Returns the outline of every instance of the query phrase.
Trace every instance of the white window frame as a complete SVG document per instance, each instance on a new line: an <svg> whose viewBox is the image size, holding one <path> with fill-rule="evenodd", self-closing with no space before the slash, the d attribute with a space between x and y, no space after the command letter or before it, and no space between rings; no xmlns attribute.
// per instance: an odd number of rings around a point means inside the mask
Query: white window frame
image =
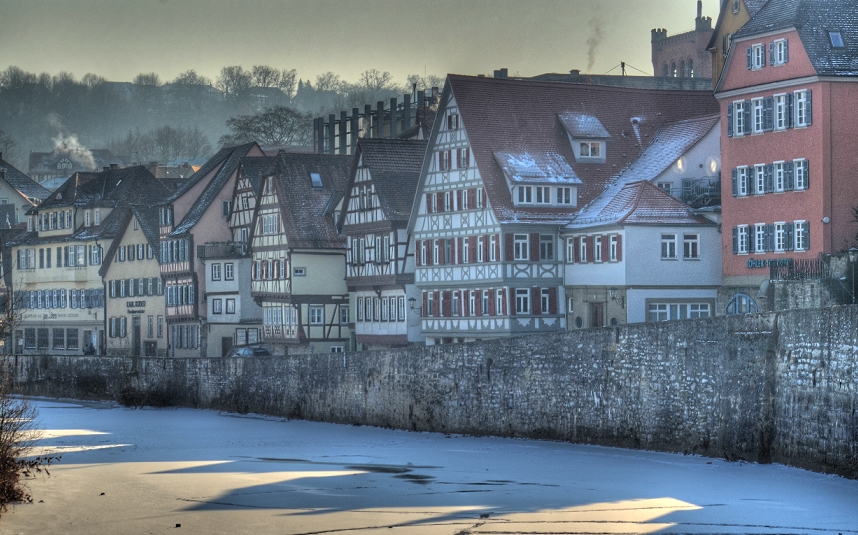
<svg viewBox="0 0 858 535"><path fill-rule="evenodd" d="M661 260L677 260L677 233L661 233Z"/></svg>
<svg viewBox="0 0 858 535"><path fill-rule="evenodd" d="M797 128L802 128L808 126L807 119L807 90L794 91L793 100L793 111L794 115L793 120L793 126Z"/></svg>
<svg viewBox="0 0 858 535"><path fill-rule="evenodd" d="M530 260L529 249L529 234L514 234L513 245L514 260L521 260L526 261Z"/></svg>
<svg viewBox="0 0 858 535"><path fill-rule="evenodd" d="M766 66L766 48L763 43L758 43L751 46L751 70L759 70Z"/></svg>
<svg viewBox="0 0 858 535"><path fill-rule="evenodd" d="M212 263L211 266L211 281L220 281L222 276L221 263Z"/></svg>
<svg viewBox="0 0 858 535"><path fill-rule="evenodd" d="M786 39L778 39L774 41L773 46L774 55L772 59L772 64L776 66L783 65L787 62L787 58L786 54L787 44Z"/></svg>
<svg viewBox="0 0 858 535"><path fill-rule="evenodd" d="M786 130L789 124L788 117L787 95L783 93L781 94L777 94L773 96L773 115L774 113L773 122L773 130L778 131Z"/></svg>
<svg viewBox="0 0 858 535"><path fill-rule="evenodd" d="M741 100L733 102L733 137L740 137L745 135L746 128L744 122L744 107L747 101Z"/></svg>
<svg viewBox="0 0 858 535"><path fill-rule="evenodd" d="M309 306L309 315L310 325L324 325L324 306Z"/></svg>
<svg viewBox="0 0 858 535"><path fill-rule="evenodd" d="M520 185L516 187L517 191L517 204L533 204L533 186L524 186Z"/></svg>
<svg viewBox="0 0 858 535"><path fill-rule="evenodd" d="M786 241L787 235L787 226L786 222L774 222L774 252L785 252L787 249L787 245Z"/></svg>
<svg viewBox="0 0 858 535"><path fill-rule="evenodd" d="M786 191L785 161L777 161L772 164L773 182L773 190L778 193Z"/></svg>
<svg viewBox="0 0 858 535"><path fill-rule="evenodd" d="M794 242L793 247L795 251L805 251L809 249L809 239L808 241L809 227L808 222L804 220L798 220L794 222Z"/></svg>
<svg viewBox="0 0 858 535"><path fill-rule="evenodd" d="M516 314L530 314L531 310L530 303L530 290L527 288L517 288L515 291L515 298Z"/></svg>
<svg viewBox="0 0 858 535"><path fill-rule="evenodd" d="M754 169L754 195L763 195L765 192L765 164L755 164Z"/></svg>
<svg viewBox="0 0 858 535"><path fill-rule="evenodd" d="M551 188L548 186L535 186L535 204L551 204Z"/></svg>
<svg viewBox="0 0 858 535"><path fill-rule="evenodd" d="M609 238L609 261L616 262L618 258L619 244L619 240L618 235L611 235Z"/></svg>
<svg viewBox="0 0 858 535"><path fill-rule="evenodd" d="M261 229L262 233L267 235L274 234L278 233L279 229L278 220L278 213L273 213L271 214L263 214L262 216Z"/></svg>
<svg viewBox="0 0 858 535"><path fill-rule="evenodd" d="M564 186L565 187L558 187L557 190L557 201L556 201L558 205L568 205L572 206L575 204L573 199L574 199L572 192L573 188Z"/></svg>
<svg viewBox="0 0 858 535"><path fill-rule="evenodd" d="M700 234L694 233L683 233L683 259L688 260L700 260Z"/></svg>
<svg viewBox="0 0 858 535"><path fill-rule="evenodd" d="M744 197L748 195L749 191L749 187L748 180L749 170L748 166L738 166L737 169L737 196Z"/></svg>
<svg viewBox="0 0 858 535"><path fill-rule="evenodd" d="M805 159L797 159L793 161L794 181L794 190L799 191L807 190L807 179L808 161Z"/></svg>
<svg viewBox="0 0 858 535"><path fill-rule="evenodd" d="M764 132L764 98L756 98L751 100L752 112L751 116L752 118L752 133L757 134Z"/></svg>
<svg viewBox="0 0 858 535"><path fill-rule="evenodd" d="M737 254L749 254L749 225L739 225L737 228Z"/></svg>
<svg viewBox="0 0 858 535"><path fill-rule="evenodd" d="M224 280L230 281L234 279L234 265L232 262L224 263Z"/></svg>
<svg viewBox="0 0 858 535"><path fill-rule="evenodd" d="M754 234L755 241L754 244L754 252L759 253L765 253L765 241L766 243L765 229L766 225L763 223L758 223L754 225L755 229Z"/></svg>

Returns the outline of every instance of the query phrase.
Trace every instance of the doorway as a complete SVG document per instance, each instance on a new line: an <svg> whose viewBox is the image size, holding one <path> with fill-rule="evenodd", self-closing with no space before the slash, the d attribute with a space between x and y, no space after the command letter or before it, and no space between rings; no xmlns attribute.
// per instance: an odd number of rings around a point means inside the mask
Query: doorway
<svg viewBox="0 0 858 535"><path fill-rule="evenodd" d="M590 303L590 327L595 328L604 327L604 304L600 302L596 303Z"/></svg>
<svg viewBox="0 0 858 535"><path fill-rule="evenodd" d="M132 356L139 357L141 352L141 320L140 316L134 316L132 319Z"/></svg>

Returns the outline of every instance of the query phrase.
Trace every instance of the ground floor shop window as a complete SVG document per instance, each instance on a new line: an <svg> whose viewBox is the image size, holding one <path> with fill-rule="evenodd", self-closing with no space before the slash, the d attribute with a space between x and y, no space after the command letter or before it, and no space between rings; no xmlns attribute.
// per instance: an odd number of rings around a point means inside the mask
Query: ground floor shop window
<svg viewBox="0 0 858 535"><path fill-rule="evenodd" d="M658 302L649 302L647 306L648 315L646 321L653 322L710 317L713 310L712 303L708 302L688 302L680 303Z"/></svg>
<svg viewBox="0 0 858 535"><path fill-rule="evenodd" d="M66 329L66 349L79 349L78 334L78 329Z"/></svg>
<svg viewBox="0 0 858 535"><path fill-rule="evenodd" d="M37 328L37 349L49 349L49 328Z"/></svg>

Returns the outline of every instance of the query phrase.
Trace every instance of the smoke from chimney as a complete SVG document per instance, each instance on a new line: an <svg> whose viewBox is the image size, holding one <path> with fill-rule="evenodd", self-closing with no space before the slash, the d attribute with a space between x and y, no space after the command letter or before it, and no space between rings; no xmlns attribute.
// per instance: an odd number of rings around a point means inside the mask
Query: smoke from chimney
<svg viewBox="0 0 858 535"><path fill-rule="evenodd" d="M97 170L95 158L91 151L79 142L76 134L69 134L57 115L55 114L49 114L48 121L51 127L55 128L58 132L57 136L52 139L55 145L55 150L65 154L81 165L93 171Z"/></svg>
<svg viewBox="0 0 858 535"><path fill-rule="evenodd" d="M603 21L598 16L590 19L589 23L593 29L591 35L587 40L587 44L588 48L587 52L588 60L587 72L592 74L592 70L595 63L596 51L603 38Z"/></svg>

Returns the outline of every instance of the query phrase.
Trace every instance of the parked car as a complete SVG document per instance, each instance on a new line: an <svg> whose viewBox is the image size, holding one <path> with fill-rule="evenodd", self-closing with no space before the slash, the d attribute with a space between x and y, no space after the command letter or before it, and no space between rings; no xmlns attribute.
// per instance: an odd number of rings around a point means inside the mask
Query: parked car
<svg viewBox="0 0 858 535"><path fill-rule="evenodd" d="M232 348L227 355L229 357L250 357L271 356L272 354L271 350L265 346L245 346Z"/></svg>

